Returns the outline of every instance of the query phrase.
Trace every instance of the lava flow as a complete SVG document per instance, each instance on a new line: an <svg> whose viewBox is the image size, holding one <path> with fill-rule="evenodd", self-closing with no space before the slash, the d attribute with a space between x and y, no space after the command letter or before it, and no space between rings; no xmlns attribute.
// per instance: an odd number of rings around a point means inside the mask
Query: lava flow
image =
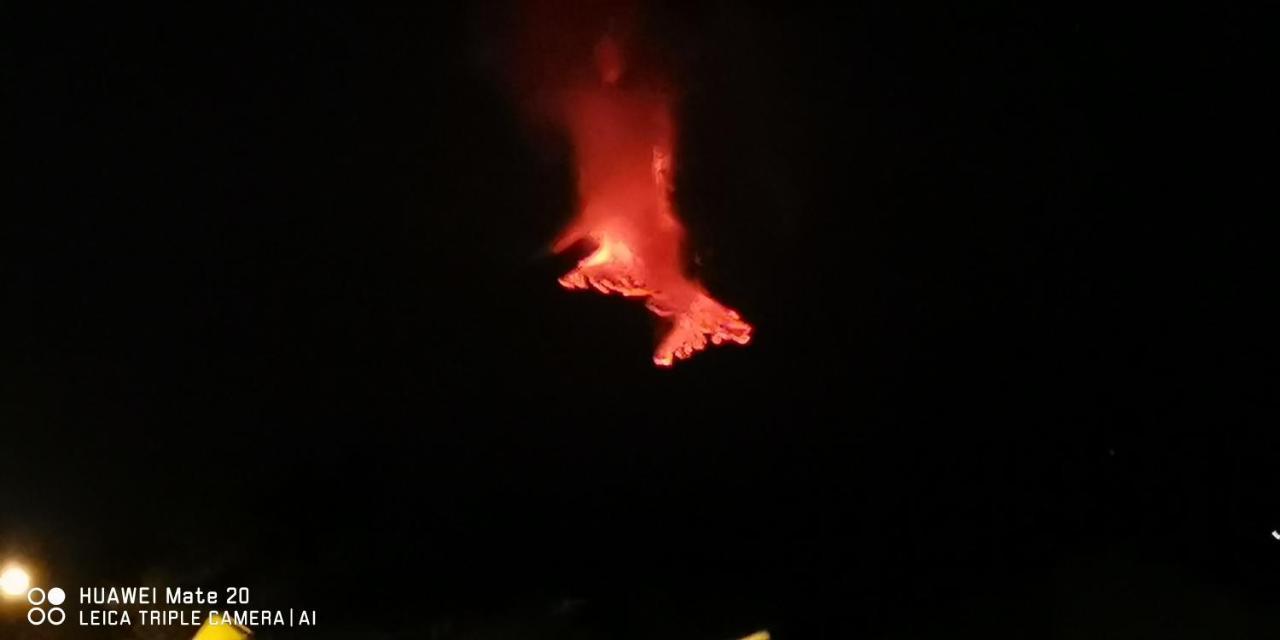
<svg viewBox="0 0 1280 640"><path fill-rule="evenodd" d="M658 366L670 366L678 359L687 359L710 344L750 342L752 327L735 312L713 299L700 284L686 276L681 253L685 232L673 210L673 128L669 98L662 92L627 86L619 46L607 37L595 48L598 84L565 92L558 107L572 143L576 162L579 213L553 246L557 253L586 240L596 248L558 281L565 287L643 299L648 309L671 326L656 348L652 359Z"/></svg>

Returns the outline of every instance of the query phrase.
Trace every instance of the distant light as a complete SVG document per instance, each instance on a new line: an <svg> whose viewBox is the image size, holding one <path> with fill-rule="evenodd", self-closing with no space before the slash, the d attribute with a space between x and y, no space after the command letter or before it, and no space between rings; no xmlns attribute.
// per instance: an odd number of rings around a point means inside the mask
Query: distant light
<svg viewBox="0 0 1280 640"><path fill-rule="evenodd" d="M763 630L754 633L741 639L742 640L770 640L771 637L768 631Z"/></svg>
<svg viewBox="0 0 1280 640"><path fill-rule="evenodd" d="M27 571L20 566L16 565L8 565L0 575L0 592L9 597L18 597L25 596L29 590L31 581L30 576Z"/></svg>
<svg viewBox="0 0 1280 640"><path fill-rule="evenodd" d="M1280 540L1280 531L1274 530L1273 529L1272 535L1274 539Z"/></svg>

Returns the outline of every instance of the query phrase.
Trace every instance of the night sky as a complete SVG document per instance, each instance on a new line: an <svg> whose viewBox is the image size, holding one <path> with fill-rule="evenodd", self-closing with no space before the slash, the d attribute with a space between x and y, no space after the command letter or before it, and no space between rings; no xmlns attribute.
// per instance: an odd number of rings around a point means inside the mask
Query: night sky
<svg viewBox="0 0 1280 640"><path fill-rule="evenodd" d="M695 275L757 328L751 345L718 347L665 371L649 362L660 329L640 305L556 286L575 258L546 251L574 210L573 159L564 137L532 125L502 79L514 6L369 8L316 2L58 8L41 3L0 7L4 169L0 218L0 558L26 557L59 585L248 585L262 605L318 609L318 630L262 629L259 638L735 638L765 627L777 638L1280 638L1280 480L1273 404L1276 381L1264 240L1239 214L1274 210L1248 194L1262 179L1246 167L1257 140L1253 45L1236 26L1243 15L1164 15L1190 26L1190 37L1125 15L1000 4L861 3L844 9L669 1L639 4L648 46L681 87L678 202ZM0 638L188 638L189 630L144 637L126 629L34 629L0 606Z"/></svg>

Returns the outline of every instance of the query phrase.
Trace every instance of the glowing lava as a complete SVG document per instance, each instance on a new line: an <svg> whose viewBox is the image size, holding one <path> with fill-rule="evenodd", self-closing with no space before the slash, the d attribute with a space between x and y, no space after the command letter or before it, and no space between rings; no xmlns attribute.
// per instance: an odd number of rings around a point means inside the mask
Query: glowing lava
<svg viewBox="0 0 1280 640"><path fill-rule="evenodd" d="M565 287L645 299L647 308L670 324L669 332L659 342L652 359L658 366L668 366L707 347L729 342L747 344L753 328L734 311L722 305L685 274L682 253L685 231L673 212L673 132L669 98L662 92L621 85L626 75L618 45L608 37L595 48L599 85L565 92L559 109L573 145L578 171L579 215L553 246L558 253L584 239L593 242L595 250L558 281Z"/></svg>

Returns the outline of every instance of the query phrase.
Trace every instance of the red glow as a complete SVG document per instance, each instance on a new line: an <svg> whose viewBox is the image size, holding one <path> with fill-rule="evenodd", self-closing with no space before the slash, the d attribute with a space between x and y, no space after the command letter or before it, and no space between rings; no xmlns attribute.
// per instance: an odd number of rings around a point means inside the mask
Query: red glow
<svg viewBox="0 0 1280 640"><path fill-rule="evenodd" d="M553 247L558 253L584 239L592 241L597 249L558 281L565 287L645 299L647 308L671 326L654 351L653 362L666 367L707 347L728 342L747 344L753 328L734 311L721 305L684 272L681 252L685 234L672 206L674 160L673 131L669 99L664 93L627 86L623 56L615 40L606 37L594 49L599 83L564 93L558 109L573 145L578 172L577 181L580 211Z"/></svg>
<svg viewBox="0 0 1280 640"><path fill-rule="evenodd" d="M512 86L537 121L550 122L563 129L572 145L576 168L577 207L574 218L552 247L559 253L583 241L595 249L559 281L571 290L590 290L642 300L667 328L652 357L657 366L668 366L711 345L750 342L753 329L739 314L713 299L701 284L686 275L682 252L686 234L675 212L672 196L676 154L671 92L663 82L657 51L645 49L644 14L633 0L604 0L586 3L575 0L524 0L518 33L506 41L515 46L508 70Z"/></svg>

